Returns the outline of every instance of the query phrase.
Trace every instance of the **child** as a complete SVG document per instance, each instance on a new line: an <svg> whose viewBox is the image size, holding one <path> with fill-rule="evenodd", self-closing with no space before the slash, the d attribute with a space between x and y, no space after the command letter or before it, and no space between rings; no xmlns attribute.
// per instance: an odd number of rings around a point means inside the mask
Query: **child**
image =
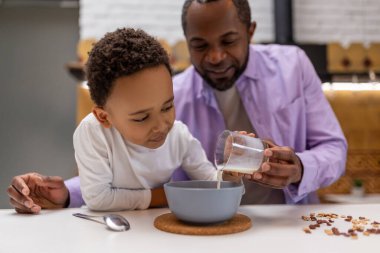
<svg viewBox="0 0 380 253"><path fill-rule="evenodd" d="M74 133L74 145L76 161L79 168L80 183L83 197L88 207L93 210L107 211L142 209L167 205L166 199L162 185L169 181L174 170L181 166L191 179L208 180L216 180L216 170L208 160L199 141L194 138L183 123L175 120L175 109L173 103L174 96L172 86L171 71L167 54L156 40L141 30L127 29L119 29L114 32L106 34L94 47L90 53L87 68L87 77L92 99L96 104L91 114L84 118Z"/></svg>

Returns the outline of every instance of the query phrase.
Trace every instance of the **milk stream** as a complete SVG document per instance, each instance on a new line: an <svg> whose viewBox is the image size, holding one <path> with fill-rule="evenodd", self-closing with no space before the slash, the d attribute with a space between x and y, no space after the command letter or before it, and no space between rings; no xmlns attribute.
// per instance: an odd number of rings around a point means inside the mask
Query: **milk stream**
<svg viewBox="0 0 380 253"><path fill-rule="evenodd" d="M217 173L217 189L220 189L220 186L221 184L223 171L222 170L218 170Z"/></svg>

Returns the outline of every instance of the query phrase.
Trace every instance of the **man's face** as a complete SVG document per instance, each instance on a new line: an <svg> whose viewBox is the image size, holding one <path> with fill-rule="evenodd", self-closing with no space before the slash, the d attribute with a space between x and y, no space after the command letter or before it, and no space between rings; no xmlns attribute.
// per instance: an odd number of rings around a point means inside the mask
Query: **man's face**
<svg viewBox="0 0 380 253"><path fill-rule="evenodd" d="M115 84L103 109L98 108L97 117L101 121L101 113L103 113L103 119L106 118L106 127L113 126L120 132L124 139L138 145L154 149L159 147L165 142L167 135L172 127L175 119L175 113L173 101L174 97L173 93L172 80L169 71L164 65L159 65L161 66L148 68L131 75L116 79Z"/></svg>
<svg viewBox="0 0 380 253"><path fill-rule="evenodd" d="M188 9L187 17L187 25L185 34L188 45L192 63L200 75L214 88L218 90L225 90L233 86L235 82L245 69L248 59L248 50L249 44L255 29L255 23L253 23L249 29L246 25L242 23L238 17L237 10L231 0L223 0L204 4L200 4L194 1Z"/></svg>

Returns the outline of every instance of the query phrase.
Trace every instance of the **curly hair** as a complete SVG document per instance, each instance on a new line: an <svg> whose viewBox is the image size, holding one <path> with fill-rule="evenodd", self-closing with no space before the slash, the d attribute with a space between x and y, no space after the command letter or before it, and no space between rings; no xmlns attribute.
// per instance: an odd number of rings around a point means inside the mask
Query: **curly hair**
<svg viewBox="0 0 380 253"><path fill-rule="evenodd" d="M140 29L124 28L107 34L100 40L96 43L90 53L86 68L86 74L90 91L91 97L95 104L99 106L104 106L111 92L114 82L117 78L130 75L146 68L153 67L164 64L171 74L171 69L168 56L166 52L158 41Z"/></svg>
<svg viewBox="0 0 380 253"><path fill-rule="evenodd" d="M247 26L247 30L250 27L251 23L251 12L249 4L247 0L232 0L233 3L236 8L240 21ZM218 0L186 0L183 5L181 18L182 24L182 28L185 35L186 33L187 21L186 19L188 11L189 8L194 1L198 2L200 4L205 4L220 1Z"/></svg>

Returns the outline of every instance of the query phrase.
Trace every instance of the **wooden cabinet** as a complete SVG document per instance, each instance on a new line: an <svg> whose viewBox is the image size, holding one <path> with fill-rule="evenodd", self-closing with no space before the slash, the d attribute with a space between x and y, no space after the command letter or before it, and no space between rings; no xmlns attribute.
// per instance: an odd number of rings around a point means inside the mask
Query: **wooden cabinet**
<svg viewBox="0 0 380 253"><path fill-rule="evenodd" d="M348 153L345 176L329 187L320 190L318 194L322 195L328 193L349 193L351 189L354 179L360 179L363 183L366 193L380 193L380 90L373 90L349 91L346 90L342 91L325 91L325 94L331 105L340 123L348 142Z"/></svg>

